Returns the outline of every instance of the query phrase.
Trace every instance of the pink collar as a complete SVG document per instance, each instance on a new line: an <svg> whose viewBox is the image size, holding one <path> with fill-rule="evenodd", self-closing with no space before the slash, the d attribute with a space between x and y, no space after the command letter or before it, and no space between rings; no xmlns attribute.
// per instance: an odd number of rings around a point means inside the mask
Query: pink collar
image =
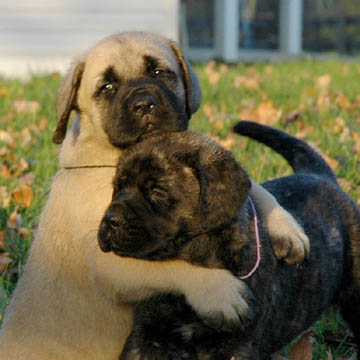
<svg viewBox="0 0 360 360"><path fill-rule="evenodd" d="M259 236L258 227L258 220L256 211L255 206L250 196L249 197L249 201L251 205L254 216L254 223L256 242L256 249L257 259L255 264L248 274L239 277L240 279L244 279L248 278L255 273L255 272L259 266L261 258L260 248L261 248L260 240Z"/></svg>

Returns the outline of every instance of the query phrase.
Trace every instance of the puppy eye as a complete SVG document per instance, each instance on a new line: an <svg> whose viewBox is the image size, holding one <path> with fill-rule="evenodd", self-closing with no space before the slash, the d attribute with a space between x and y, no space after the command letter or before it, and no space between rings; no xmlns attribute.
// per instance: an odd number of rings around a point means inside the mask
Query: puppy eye
<svg viewBox="0 0 360 360"><path fill-rule="evenodd" d="M162 201L167 199L168 198L168 194L167 193L164 189L156 187L155 187L151 189L150 192L149 196L151 201Z"/></svg>
<svg viewBox="0 0 360 360"><path fill-rule="evenodd" d="M165 70L161 69L155 69L154 72L155 76L159 76L164 74L165 72Z"/></svg>
<svg viewBox="0 0 360 360"><path fill-rule="evenodd" d="M100 90L102 91L100 92L108 92L112 90L113 90L114 86L112 83L107 83L103 85Z"/></svg>

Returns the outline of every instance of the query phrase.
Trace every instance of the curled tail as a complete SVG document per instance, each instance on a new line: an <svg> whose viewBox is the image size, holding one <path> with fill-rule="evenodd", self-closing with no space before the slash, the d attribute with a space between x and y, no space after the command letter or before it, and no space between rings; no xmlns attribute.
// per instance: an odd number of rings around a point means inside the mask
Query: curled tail
<svg viewBox="0 0 360 360"><path fill-rule="evenodd" d="M326 177L330 180L336 182L336 178L331 168L319 154L309 146L306 142L277 129L262 125L254 122L246 121L241 121L235 125L234 130L238 134L243 135L256 140L271 148L284 157L293 169L295 173L304 172L316 174Z"/></svg>

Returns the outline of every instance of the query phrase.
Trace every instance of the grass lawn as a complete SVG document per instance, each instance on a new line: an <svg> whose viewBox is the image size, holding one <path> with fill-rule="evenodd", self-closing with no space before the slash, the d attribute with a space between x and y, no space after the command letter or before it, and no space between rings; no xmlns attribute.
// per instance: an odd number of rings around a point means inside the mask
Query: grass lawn
<svg viewBox="0 0 360 360"><path fill-rule="evenodd" d="M343 188L360 204L360 76L360 66L355 62L343 63L335 60L321 61L307 59L282 63L259 63L255 65L238 64L233 66L211 63L195 66L202 83L203 99L201 108L191 121L191 128L214 137L224 146L231 149L250 175L259 182L275 177L291 173L290 168L280 156L261 145L230 133L232 127L239 119L256 121L281 128L308 141L323 155L335 171ZM56 125L55 110L55 99L60 77L56 75L46 77L34 77L27 82L0 80L0 313L4 313L11 293L22 270L40 213L48 194L51 179L58 167L57 158L58 147L50 141ZM350 358L353 351L350 334L344 326L338 312L330 309L311 330L311 343L306 336L301 339L303 349L314 350L314 359L331 357Z"/></svg>

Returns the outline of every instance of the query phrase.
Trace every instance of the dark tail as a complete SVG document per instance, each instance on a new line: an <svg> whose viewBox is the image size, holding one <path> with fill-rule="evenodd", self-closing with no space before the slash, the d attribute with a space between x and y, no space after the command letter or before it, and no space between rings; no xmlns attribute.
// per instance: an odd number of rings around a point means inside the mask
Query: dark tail
<svg viewBox="0 0 360 360"><path fill-rule="evenodd" d="M322 157L305 142L284 132L277 129L266 126L254 122L242 121L235 125L234 130L237 133L259 141L277 152L284 157L293 169L295 173L303 172L312 173L324 176L333 181L336 182L336 177L332 170Z"/></svg>

